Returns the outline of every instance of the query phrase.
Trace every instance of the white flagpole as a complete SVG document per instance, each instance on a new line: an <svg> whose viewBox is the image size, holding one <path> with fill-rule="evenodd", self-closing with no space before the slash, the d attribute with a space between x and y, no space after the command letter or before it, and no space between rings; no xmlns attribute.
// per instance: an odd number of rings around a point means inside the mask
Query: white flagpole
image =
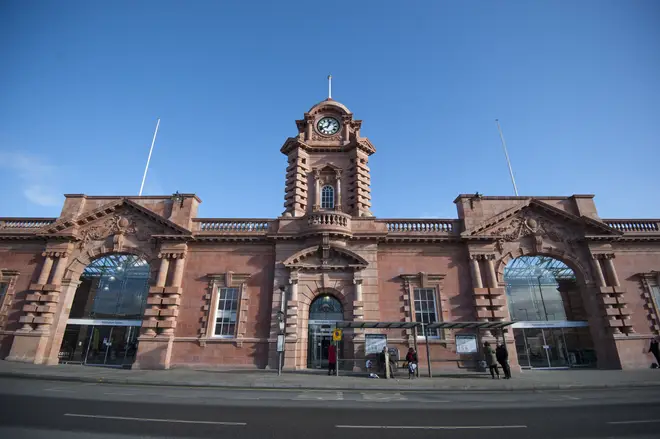
<svg viewBox="0 0 660 439"><path fill-rule="evenodd" d="M504 138L498 119L494 120L496 121L501 140L507 163L510 175L511 180L513 185L515 195L518 196L518 192L513 173L512 168L507 150L506 144Z"/></svg>
<svg viewBox="0 0 660 439"><path fill-rule="evenodd" d="M157 124L152 141L144 173L139 193L139 196L142 196L142 194L150 162L157 134L159 127L160 121L160 117L157 122Z"/></svg>
<svg viewBox="0 0 660 439"><path fill-rule="evenodd" d="M332 76L330 75L328 75L328 99L332 99Z"/></svg>

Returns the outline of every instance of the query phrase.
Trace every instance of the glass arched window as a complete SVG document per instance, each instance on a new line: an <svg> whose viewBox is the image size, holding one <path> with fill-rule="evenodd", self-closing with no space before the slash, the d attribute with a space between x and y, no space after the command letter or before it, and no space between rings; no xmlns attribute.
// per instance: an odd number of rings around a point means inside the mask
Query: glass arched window
<svg viewBox="0 0 660 439"><path fill-rule="evenodd" d="M321 194L321 209L334 209L334 189L331 185L327 185L322 187Z"/></svg>
<svg viewBox="0 0 660 439"><path fill-rule="evenodd" d="M335 297L328 295L323 295L314 300L310 306L310 313L309 320L330 320L339 321L343 320L343 309L341 303Z"/></svg>
<svg viewBox="0 0 660 439"><path fill-rule="evenodd" d="M114 319L141 320L144 310L149 289L150 267L147 261L137 256L128 254L112 254L92 261L84 270L80 279L81 283L76 292L70 314L70 318Z"/></svg>
<svg viewBox="0 0 660 439"><path fill-rule="evenodd" d="M521 256L509 262L504 270L504 277L511 316L513 320L530 321L567 320L567 308L571 305L565 302L561 294L577 288L576 277L572 269L559 260L545 256ZM570 295L564 294L567 299Z"/></svg>

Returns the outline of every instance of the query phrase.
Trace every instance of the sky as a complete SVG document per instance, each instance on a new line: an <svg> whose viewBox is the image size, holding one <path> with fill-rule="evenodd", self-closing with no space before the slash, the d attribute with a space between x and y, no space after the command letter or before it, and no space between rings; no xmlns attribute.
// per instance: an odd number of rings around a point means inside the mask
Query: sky
<svg viewBox="0 0 660 439"><path fill-rule="evenodd" d="M421 1L150 1L6 1L0 2L0 216L58 217L65 194L137 195L157 119L162 118L143 195L197 194L202 200L200 217L276 218L283 212L286 157L278 151L286 139L297 134L295 120L327 96L327 74L333 74L333 98L345 104L363 124L361 134L369 138L378 151L371 157L373 214L382 218L456 218L455 197L461 193L514 195L495 120L501 122L520 195L593 194L602 218L660 218L660 2L655 0Z"/></svg>

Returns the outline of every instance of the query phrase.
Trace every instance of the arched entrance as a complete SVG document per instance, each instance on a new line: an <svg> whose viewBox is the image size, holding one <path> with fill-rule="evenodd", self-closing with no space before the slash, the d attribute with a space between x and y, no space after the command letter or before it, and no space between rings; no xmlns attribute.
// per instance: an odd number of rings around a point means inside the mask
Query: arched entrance
<svg viewBox="0 0 660 439"><path fill-rule="evenodd" d="M343 321L343 308L341 302L333 296L328 294L323 294L315 299L310 305L308 325L308 354L307 367L315 369L322 369L328 367L328 349L332 342L332 332L335 328L336 321ZM341 341L338 347L338 352L342 352L341 345Z"/></svg>
<svg viewBox="0 0 660 439"><path fill-rule="evenodd" d="M504 272L507 298L511 318L517 322L513 325L513 329L519 363L522 368L543 368L594 367L596 363L595 352L588 325L579 285L574 271L563 262L548 256L521 256L507 263Z"/></svg>
<svg viewBox="0 0 660 439"><path fill-rule="evenodd" d="M112 254L93 260L84 270L74 297L58 357L61 363L74 363L88 365L120 367L130 367L134 361L137 350L137 340L142 322L149 287L150 269L148 262L138 256L130 254Z"/></svg>

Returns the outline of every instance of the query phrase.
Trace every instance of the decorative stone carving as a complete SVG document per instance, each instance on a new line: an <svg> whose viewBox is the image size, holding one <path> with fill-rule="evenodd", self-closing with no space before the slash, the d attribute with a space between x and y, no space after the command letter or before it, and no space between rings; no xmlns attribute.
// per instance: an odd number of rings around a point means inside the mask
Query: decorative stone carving
<svg viewBox="0 0 660 439"><path fill-rule="evenodd" d="M537 251L541 252L543 239L546 238L556 243L562 243L572 250L575 245L577 236L567 228L550 221L535 212L526 211L519 217L515 218L509 223L490 232L490 235L499 238L496 242L496 247L501 254L504 250L504 243L518 240L523 237L529 236L533 238Z"/></svg>
<svg viewBox="0 0 660 439"><path fill-rule="evenodd" d="M312 140L317 141L340 141L342 140L342 136L338 134L336 135L328 136L324 136L317 134L313 134L312 136Z"/></svg>
<svg viewBox="0 0 660 439"><path fill-rule="evenodd" d="M145 241L149 239L152 233L149 227L142 219L133 214L125 215L116 214L100 223L84 229L80 233L80 240L78 244L79 248L83 248L89 245L93 241L103 240L112 235L113 237L113 250L117 252L123 251L126 235L133 235L140 241Z"/></svg>

